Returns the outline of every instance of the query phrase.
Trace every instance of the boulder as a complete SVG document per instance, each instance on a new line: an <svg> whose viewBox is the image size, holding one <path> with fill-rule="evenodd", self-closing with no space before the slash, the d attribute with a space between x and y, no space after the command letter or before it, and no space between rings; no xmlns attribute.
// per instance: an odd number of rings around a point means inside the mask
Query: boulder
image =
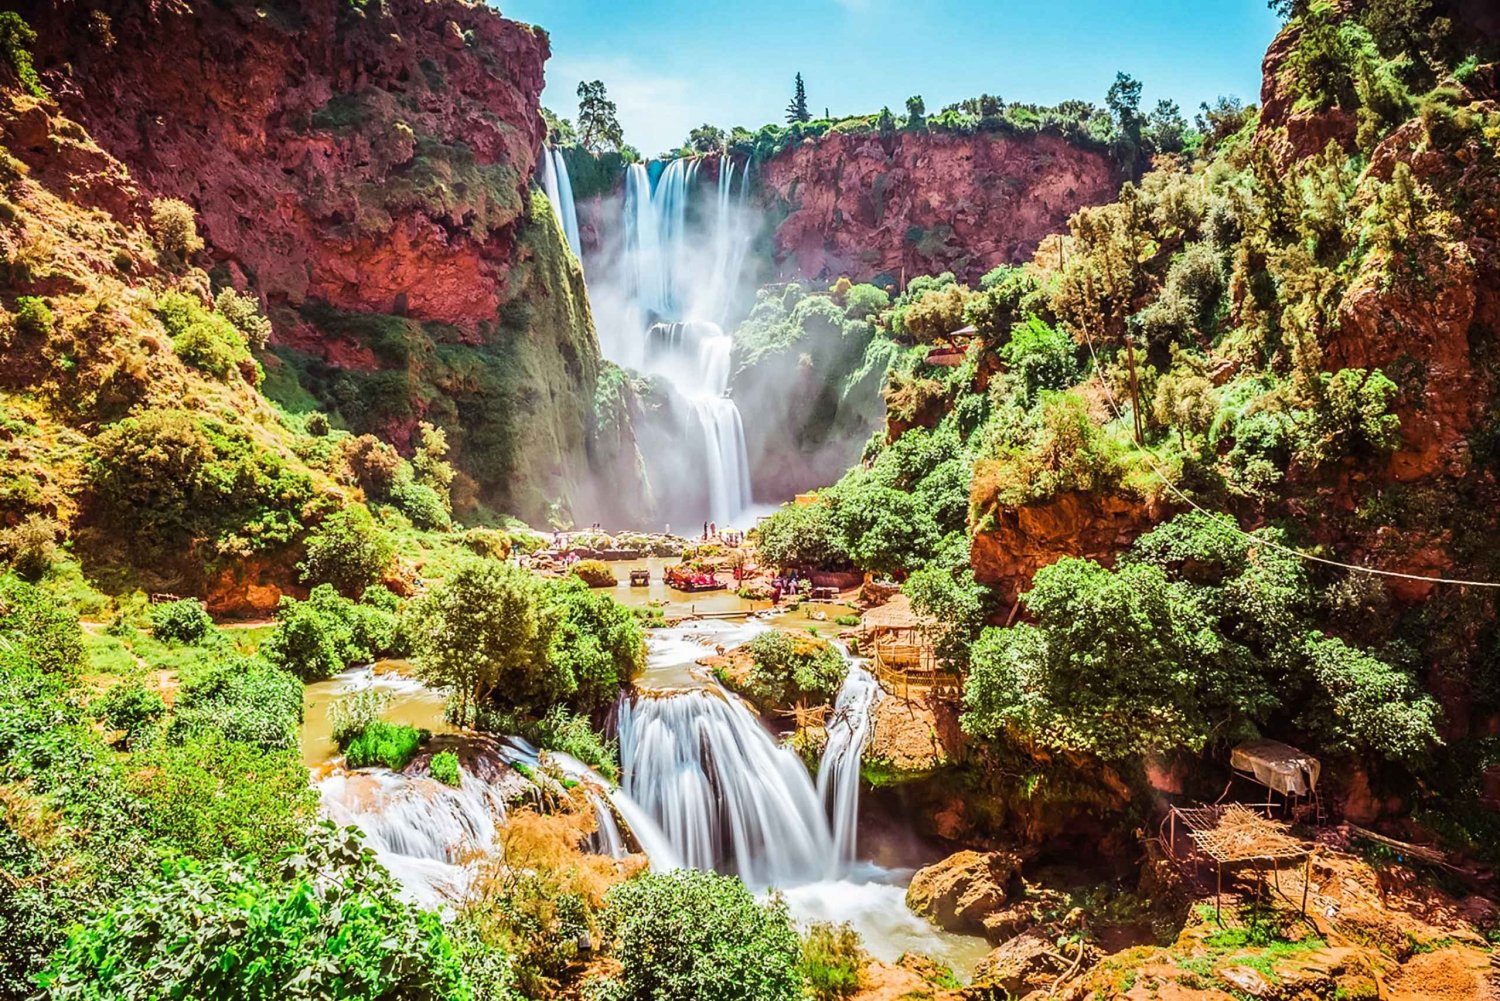
<svg viewBox="0 0 1500 1001"><path fill-rule="evenodd" d="M986 935L985 919L1005 907L1019 887L1021 858L1013 852L1005 851L982 852L967 850L955 854L916 873L907 891L907 905L916 913L924 916L946 930L957 933Z"/></svg>
<svg viewBox="0 0 1500 1001"><path fill-rule="evenodd" d="M1045 985L1058 972L1052 942L1038 930L1030 930L1007 941L981 960L975 970L973 986L1002 991L1013 997L1021 997L1032 990Z"/></svg>

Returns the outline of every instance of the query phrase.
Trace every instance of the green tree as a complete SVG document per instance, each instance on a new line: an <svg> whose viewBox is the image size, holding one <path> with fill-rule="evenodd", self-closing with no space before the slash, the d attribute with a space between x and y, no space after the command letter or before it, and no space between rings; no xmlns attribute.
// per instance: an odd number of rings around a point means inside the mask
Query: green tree
<svg viewBox="0 0 1500 1001"><path fill-rule="evenodd" d="M560 117L546 107L541 107L540 112L547 130L547 145L555 147L575 146L578 142L578 136L571 121Z"/></svg>
<svg viewBox="0 0 1500 1001"><path fill-rule="evenodd" d="M1129 177L1138 177L1141 170L1142 135L1143 123L1139 108L1142 86L1140 82L1124 72L1119 72L1106 94L1106 104L1109 109L1119 135L1121 159Z"/></svg>
<svg viewBox="0 0 1500 1001"><path fill-rule="evenodd" d="M688 147L696 152L707 154L723 152L726 144L726 136L723 130L706 123L690 131L687 143Z"/></svg>
<svg viewBox="0 0 1500 1001"><path fill-rule="evenodd" d="M907 112L906 127L915 130L926 129L926 116L925 103L921 95L915 95L906 99L906 108Z"/></svg>
<svg viewBox="0 0 1500 1001"><path fill-rule="evenodd" d="M1054 751L1088 751L1107 759L1183 747L1197 750L1236 715L1246 656L1223 636L1191 587L1172 581L1155 565L1130 565L1114 573L1091 561L1067 558L1040 570L1022 601L1038 622L1005 629L986 629L973 647L970 673L965 685L963 726L971 735L993 737L1008 730Z"/></svg>
<svg viewBox="0 0 1500 1001"><path fill-rule="evenodd" d="M802 74L798 72L795 77L794 86L794 94L786 110L786 119L789 124L803 123L810 121L811 117L808 107L805 85Z"/></svg>
<svg viewBox="0 0 1500 1001"><path fill-rule="evenodd" d="M306 557L298 566L304 582L311 584L329 583L347 597L357 598L388 569L394 556L394 543L376 524L364 506L353 506L336 512L325 519L308 539Z"/></svg>
<svg viewBox="0 0 1500 1001"><path fill-rule="evenodd" d="M548 656L554 670L567 688L568 703L583 713L598 717L608 711L618 700L621 688L635 678L645 667L645 647L639 621L633 612L605 593L596 592L578 578L565 578L550 584L545 598L558 610L557 627Z"/></svg>
<svg viewBox="0 0 1500 1001"><path fill-rule="evenodd" d="M580 82L577 89L579 100L578 122L579 144L589 150L596 152L619 151L623 145L623 130L618 120L616 104L608 99L604 83L598 80L590 82Z"/></svg>
<svg viewBox="0 0 1500 1001"><path fill-rule="evenodd" d="M1186 142L1188 125L1177 102L1166 99L1161 99L1146 119L1146 136L1152 149L1158 153L1177 153L1182 151Z"/></svg>
<svg viewBox="0 0 1500 1001"><path fill-rule="evenodd" d="M564 680L551 668L550 657L561 609L542 594L543 583L528 572L493 561L475 558L463 560L447 578L409 606L406 629L411 638L417 669L427 682L454 690L461 719L501 690L510 704L523 707L544 707L568 691Z"/></svg>
<svg viewBox="0 0 1500 1001"><path fill-rule="evenodd" d="M782 901L760 904L737 878L706 872L678 870L642 875L612 889L606 897L605 922L621 965L617 996L623 1001L793 1001L801 996L800 942Z"/></svg>
<svg viewBox="0 0 1500 1001"><path fill-rule="evenodd" d="M824 497L811 504L783 506L759 526L759 555L767 565L779 568L835 570L848 569L852 564L850 555L844 543L838 519L831 503Z"/></svg>

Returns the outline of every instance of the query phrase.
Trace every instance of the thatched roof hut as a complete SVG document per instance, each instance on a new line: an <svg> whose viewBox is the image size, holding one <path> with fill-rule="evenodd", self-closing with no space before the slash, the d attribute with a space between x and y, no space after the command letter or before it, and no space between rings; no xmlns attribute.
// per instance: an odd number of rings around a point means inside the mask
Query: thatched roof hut
<svg viewBox="0 0 1500 1001"><path fill-rule="evenodd" d="M873 638L903 634L913 638L918 633L929 633L936 625L936 619L918 614L912 606L908 595L897 593L884 603L867 610L861 618L861 626L866 635Z"/></svg>

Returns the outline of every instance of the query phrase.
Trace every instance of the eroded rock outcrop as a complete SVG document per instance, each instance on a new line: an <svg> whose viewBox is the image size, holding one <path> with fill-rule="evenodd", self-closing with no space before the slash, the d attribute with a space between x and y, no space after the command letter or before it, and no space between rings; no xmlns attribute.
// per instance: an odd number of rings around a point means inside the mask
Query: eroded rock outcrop
<svg viewBox="0 0 1500 1001"><path fill-rule="evenodd" d="M999 912L1020 889L1021 858L1010 851L981 852L968 850L959 852L917 872L907 890L906 901L911 910L928 918L944 929L958 933L986 935L991 933L987 919Z"/></svg>
<svg viewBox="0 0 1500 1001"><path fill-rule="evenodd" d="M787 212L775 231L775 245L783 277L834 278L844 274L857 281L884 274L897 278L950 270L970 282L997 265L1027 260L1042 237L1062 229L1068 217L1080 207L1112 200L1118 189L1117 171L1107 155L1049 135L1022 137L983 133L970 136L903 132L883 140L879 135L832 134L797 145L760 166L759 184Z"/></svg>
<svg viewBox="0 0 1500 1001"><path fill-rule="evenodd" d="M997 588L1004 602L1013 605L1018 595L1028 589L1036 571L1066 556L1093 558L1108 565L1115 555L1167 515L1160 506L1129 495L1068 492L1038 503L1014 507L999 506L971 540L971 563L978 580Z"/></svg>
<svg viewBox="0 0 1500 1001"><path fill-rule="evenodd" d="M299 411L316 404L357 432L372 432L406 449L420 420L445 426L460 475L454 494L461 512L480 502L539 521L553 514L598 517L588 498L594 465L607 469L628 503L642 491L629 433L615 433L628 447L598 439L594 406L600 362L580 269L529 192L544 128L537 110L548 46L545 34L468 0L390 0L366 5L334 0L104 2L83 11L65 0L47 0L26 13L37 32L36 59L46 88L128 172L144 198L132 205L107 206L114 188L80 189L78 198L143 219L149 198L178 197L194 207L207 249L196 259L217 281L256 293L274 324L265 393Z"/></svg>

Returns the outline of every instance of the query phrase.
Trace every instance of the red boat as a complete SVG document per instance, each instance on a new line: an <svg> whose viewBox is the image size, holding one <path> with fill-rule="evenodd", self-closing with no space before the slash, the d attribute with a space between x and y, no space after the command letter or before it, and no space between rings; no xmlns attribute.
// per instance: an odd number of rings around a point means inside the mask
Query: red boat
<svg viewBox="0 0 1500 1001"><path fill-rule="evenodd" d="M694 592L712 591L724 589L727 585L719 580L713 570L693 570L674 565L664 570L664 581L668 586L681 591Z"/></svg>

